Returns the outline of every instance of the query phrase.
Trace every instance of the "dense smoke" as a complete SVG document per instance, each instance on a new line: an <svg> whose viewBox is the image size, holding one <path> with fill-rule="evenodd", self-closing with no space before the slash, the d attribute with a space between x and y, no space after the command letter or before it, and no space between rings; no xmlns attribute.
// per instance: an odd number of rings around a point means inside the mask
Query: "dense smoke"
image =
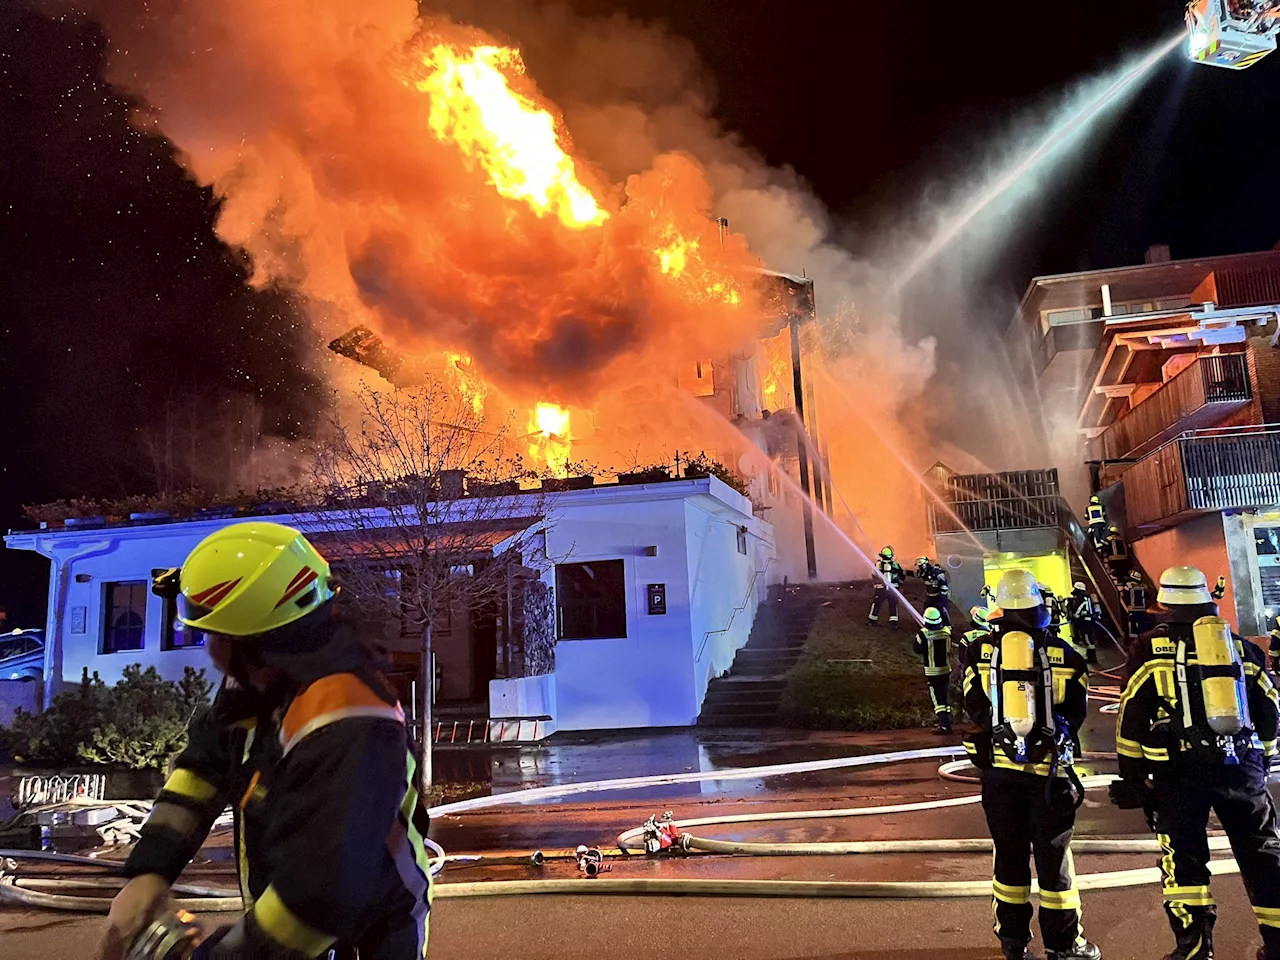
<svg viewBox="0 0 1280 960"><path fill-rule="evenodd" d="M1023 357L1010 354L998 335L1013 305L978 299L971 280L975 258L997 251L1011 233L1008 204L958 235L971 254L928 273L909 334L901 321L900 276L966 205L924 204L907 229L859 245L883 251L874 266L844 249L824 205L792 170L772 168L715 120L711 87L690 44L659 25L578 15L562 4L453 0L419 6L411 0L154 0L132 6L104 1L98 10L112 40L111 77L149 105L145 118L176 144L190 173L224 199L218 235L251 256L255 284L282 284L306 296L322 336L367 323L399 350L452 362L459 355L516 408L547 398L582 411L608 452L641 458L662 447L680 413L653 383L674 383L678 364L740 349L755 337L751 278L757 265L815 280L825 361L813 370L822 436L842 496L874 541L895 538L909 550L924 543L916 476L940 455L962 470L1027 466L1044 451L1037 405L1018 380ZM423 87L424 64L441 45L455 50L479 43L518 46L529 71L505 71L526 103L552 114L576 177L604 211L588 228L501 195L472 156L432 131L437 117ZM966 199L999 178L986 173L952 194ZM639 400L654 404L643 423L618 411ZM731 221L727 243L716 238L715 217ZM1005 198L1020 203L1032 180ZM673 270L663 248L681 256Z"/></svg>

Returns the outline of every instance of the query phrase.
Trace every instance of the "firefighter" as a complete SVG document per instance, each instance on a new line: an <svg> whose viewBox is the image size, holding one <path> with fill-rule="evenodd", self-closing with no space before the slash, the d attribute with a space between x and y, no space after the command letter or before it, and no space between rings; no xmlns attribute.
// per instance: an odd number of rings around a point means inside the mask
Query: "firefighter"
<svg viewBox="0 0 1280 960"><path fill-rule="evenodd" d="M979 643L989 635L992 629L989 620L988 609L983 606L974 606L970 610L971 629L963 634L958 644L957 657L959 662L962 666L967 662L968 652L972 644Z"/></svg>
<svg viewBox="0 0 1280 960"><path fill-rule="evenodd" d="M1227 582L1225 576L1219 576L1214 586L1210 592L1214 602L1219 602L1225 597Z"/></svg>
<svg viewBox="0 0 1280 960"><path fill-rule="evenodd" d="M1107 538L1108 526L1106 512L1099 497L1095 495L1090 498L1087 510L1087 526L1090 536L1096 547L1100 548Z"/></svg>
<svg viewBox="0 0 1280 960"><path fill-rule="evenodd" d="M930 608L935 609L939 612L943 624L950 627L948 605L950 589L946 573L940 565L933 563L926 557L922 557L917 560L916 576L922 580L926 590L926 610Z"/></svg>
<svg viewBox="0 0 1280 960"><path fill-rule="evenodd" d="M1063 620L1063 607L1061 601L1045 583L1038 583L1037 588L1040 593L1045 607L1049 615L1049 625L1047 629L1051 630L1055 634L1059 633Z"/></svg>
<svg viewBox="0 0 1280 960"><path fill-rule="evenodd" d="M907 575L903 568L895 559L893 546L886 546L881 551L875 566L877 574L871 609L868 618L868 624L878 623L880 612L887 599L890 614L889 621L891 627L897 630L899 622L899 590Z"/></svg>
<svg viewBox="0 0 1280 960"><path fill-rule="evenodd" d="M1101 549L1106 566L1114 582L1119 586L1131 570L1131 562L1129 546L1117 526L1111 526Z"/></svg>
<svg viewBox="0 0 1280 960"><path fill-rule="evenodd" d="M1041 889L1039 922L1049 960L1098 960L1101 951L1082 937L1080 900L1070 850L1077 809L1084 796L1072 766L1087 708L1087 667L1081 655L1046 630L1049 619L1033 575L1017 568L1002 575L995 594L1000 613L991 618L992 635L971 645L965 668L965 708L980 729L964 742L975 766L982 770L982 802L994 844L994 928L1007 960L1031 960L1031 860L1033 855Z"/></svg>
<svg viewBox="0 0 1280 960"><path fill-rule="evenodd" d="M199 543L181 568L158 576L153 589L176 603L178 617L187 629L205 634L210 659L225 676L210 710L192 725L188 745L165 784L124 868L129 881L113 901L99 956L117 959L156 912L163 909L171 886L201 846L211 825L229 803L233 805L240 886L247 911L235 924L215 930L198 948L192 960L314 958L335 949L378 960L422 958L426 946L430 883L424 838L429 824L416 788L416 769L404 716L386 680L377 672L351 626L335 616L329 564L296 529L257 521L227 526Z"/></svg>
<svg viewBox="0 0 1280 960"><path fill-rule="evenodd" d="M1277 616L1274 622L1275 624L1270 632L1269 654L1270 660L1270 667L1274 671L1280 658L1280 616Z"/></svg>
<svg viewBox="0 0 1280 960"><path fill-rule="evenodd" d="M1121 586L1120 593L1127 613L1129 638L1133 640L1148 629L1148 591L1140 573L1136 571L1131 571L1125 583Z"/></svg>
<svg viewBox="0 0 1280 960"><path fill-rule="evenodd" d="M1078 580L1073 586L1073 590L1066 600L1067 615L1071 628L1073 646L1086 657L1088 664L1097 664L1096 631L1095 627L1096 607L1085 583Z"/></svg>
<svg viewBox="0 0 1280 960"><path fill-rule="evenodd" d="M1275 753L1280 700L1261 651L1234 634L1219 616L1201 570L1181 565L1163 572L1157 594L1161 624L1130 647L1128 678L1120 699L1116 738L1120 780L1110 786L1112 802L1125 809L1144 809L1162 847L1161 866L1165 907L1177 944L1165 960L1207 960L1213 956L1212 937L1216 911L1211 891L1206 827L1211 808L1227 831L1260 927L1265 947L1258 957L1280 958L1280 839L1275 808L1267 791L1267 770Z"/></svg>
<svg viewBox="0 0 1280 960"><path fill-rule="evenodd" d="M950 657L951 641L951 628L943 623L940 611L935 607L929 607L924 613L924 623L913 640L913 651L923 659L926 681L937 722L932 732L937 735L951 734L952 722L950 703L950 678L952 670Z"/></svg>

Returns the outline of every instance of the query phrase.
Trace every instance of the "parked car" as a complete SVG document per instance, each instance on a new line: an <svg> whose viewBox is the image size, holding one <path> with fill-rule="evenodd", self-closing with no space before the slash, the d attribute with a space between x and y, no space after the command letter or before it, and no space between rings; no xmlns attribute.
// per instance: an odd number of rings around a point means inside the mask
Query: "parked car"
<svg viewBox="0 0 1280 960"><path fill-rule="evenodd" d="M0 635L0 680L38 680L42 678L44 665L44 629L19 629Z"/></svg>

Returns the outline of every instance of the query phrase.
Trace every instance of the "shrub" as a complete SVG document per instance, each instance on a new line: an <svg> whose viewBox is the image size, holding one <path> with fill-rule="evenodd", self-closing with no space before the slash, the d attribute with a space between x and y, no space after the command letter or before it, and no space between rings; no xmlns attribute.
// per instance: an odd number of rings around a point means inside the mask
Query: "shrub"
<svg viewBox="0 0 1280 960"><path fill-rule="evenodd" d="M78 688L57 695L47 710L36 715L19 710L4 736L14 761L62 766L80 763L102 764L137 769L161 769L171 756L186 747L188 726L201 710L206 709L211 688L203 672L187 667L180 682L165 681L153 667L127 666L119 683L108 688L95 673L91 679L86 668Z"/></svg>

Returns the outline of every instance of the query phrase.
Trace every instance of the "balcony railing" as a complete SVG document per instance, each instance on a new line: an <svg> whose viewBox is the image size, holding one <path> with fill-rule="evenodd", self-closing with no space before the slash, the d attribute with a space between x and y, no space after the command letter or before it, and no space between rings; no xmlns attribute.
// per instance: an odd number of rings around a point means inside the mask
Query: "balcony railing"
<svg viewBox="0 0 1280 960"><path fill-rule="evenodd" d="M929 502L929 521L932 533L1008 530L1058 526L1060 502L1057 471L1049 469L973 475L931 474L931 484L939 498Z"/></svg>
<svg viewBox="0 0 1280 960"><path fill-rule="evenodd" d="M1208 427L1214 420L1248 402L1252 397L1245 353L1201 356L1113 424L1089 444L1089 460L1117 460L1141 457L1165 440L1192 427Z"/></svg>
<svg viewBox="0 0 1280 960"><path fill-rule="evenodd" d="M1211 511L1280 505L1280 425L1188 432L1163 446L1126 471L1123 478L1129 523L1137 527L1156 528L1170 525L1184 516Z"/></svg>

